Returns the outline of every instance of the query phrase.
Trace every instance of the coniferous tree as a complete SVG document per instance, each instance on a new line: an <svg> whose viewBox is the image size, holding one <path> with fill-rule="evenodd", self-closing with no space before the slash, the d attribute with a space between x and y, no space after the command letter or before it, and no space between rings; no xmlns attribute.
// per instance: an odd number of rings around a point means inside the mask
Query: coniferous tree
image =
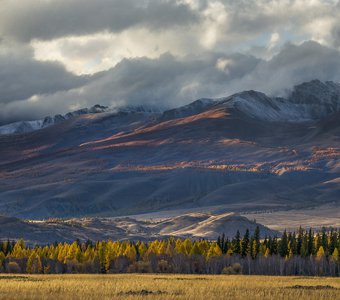
<svg viewBox="0 0 340 300"><path fill-rule="evenodd" d="M300 252L300 256L304 258L309 256L308 249L308 243L307 236L305 233L302 238L302 243Z"/></svg>
<svg viewBox="0 0 340 300"><path fill-rule="evenodd" d="M286 230L285 230L281 238L279 245L279 254L283 257L287 256L289 254L288 249L288 238Z"/></svg>
<svg viewBox="0 0 340 300"><path fill-rule="evenodd" d="M225 235L223 232L222 236L218 236L217 241L217 243L222 251L223 254L226 254L228 250L229 246L229 239L225 237Z"/></svg>
<svg viewBox="0 0 340 300"><path fill-rule="evenodd" d="M273 241L271 236L269 236L267 244L267 247L269 251L270 256L271 255L273 255Z"/></svg>
<svg viewBox="0 0 340 300"><path fill-rule="evenodd" d="M249 231L246 231L241 240L239 232L231 241L222 236L218 239L218 243L214 241L173 238L152 241L147 243L124 241L101 241L94 244L77 241L73 243L55 243L49 246L42 246L28 247L22 240L13 243L8 241L0 242L1 247L0 256L0 272L54 273L73 272L97 273L102 272L138 272L144 270L144 272L178 272L219 273L225 264L234 263L239 264L247 274L297 275L315 275L340 276L340 263L339 256L340 238L339 231L332 229L328 231L324 229L314 236L313 230L301 230L299 234L284 232L280 238L275 237L257 241L256 234L249 238ZM232 255L234 250L239 251L234 257L224 256L225 252ZM297 243L300 238L300 255L297 255ZM322 247L326 240L327 248ZM263 255L258 257L259 252ZM305 257L309 259L301 259Z"/></svg>
<svg viewBox="0 0 340 300"><path fill-rule="evenodd" d="M291 233L289 233L288 237L289 245L288 243L289 249L289 253L292 255L297 255L297 244L295 232Z"/></svg>
<svg viewBox="0 0 340 300"><path fill-rule="evenodd" d="M230 241L228 237L225 241L222 251L225 255L226 254L230 248L231 247L230 245Z"/></svg>
<svg viewBox="0 0 340 300"><path fill-rule="evenodd" d="M241 243L240 233L238 229L235 237L232 242L233 246L232 244L232 250L234 254L240 254L241 252L241 247L240 243Z"/></svg>
<svg viewBox="0 0 340 300"><path fill-rule="evenodd" d="M250 257L254 258L254 252L255 248L254 245L254 238L252 235L249 241L248 249L247 253L251 256Z"/></svg>
<svg viewBox="0 0 340 300"><path fill-rule="evenodd" d="M296 254L299 255L301 254L301 250L303 237L303 231L301 225L298 231L297 240L296 250Z"/></svg>
<svg viewBox="0 0 340 300"><path fill-rule="evenodd" d="M313 233L311 228L309 229L308 238L308 255L310 255L314 254L314 233Z"/></svg>
<svg viewBox="0 0 340 300"><path fill-rule="evenodd" d="M314 251L317 251L320 247L321 245L322 247L322 242L320 233L318 231L314 240L314 246L315 244L314 248L317 249Z"/></svg>
<svg viewBox="0 0 340 300"><path fill-rule="evenodd" d="M336 231L332 228L330 234L328 249L329 254L332 255L335 249L338 247L337 242L337 235Z"/></svg>
<svg viewBox="0 0 340 300"><path fill-rule="evenodd" d="M263 241L263 244L267 249L268 245L268 240L267 235L266 235Z"/></svg>
<svg viewBox="0 0 340 300"><path fill-rule="evenodd" d="M248 252L249 242L249 238L250 234L248 229L247 229L241 243L241 254L244 258L246 256Z"/></svg>
<svg viewBox="0 0 340 300"><path fill-rule="evenodd" d="M216 242L220 247L222 250L223 246L223 245L221 241L221 237L219 235Z"/></svg>
<svg viewBox="0 0 340 300"><path fill-rule="evenodd" d="M327 253L328 251L328 238L326 233L326 229L324 226L322 229L321 244L326 254L329 254Z"/></svg>
<svg viewBox="0 0 340 300"><path fill-rule="evenodd" d="M271 244L271 254L276 255L278 254L278 239L275 235L274 237Z"/></svg>
<svg viewBox="0 0 340 300"><path fill-rule="evenodd" d="M256 256L259 252L260 246L260 230L259 226L256 226L256 228L254 232L255 250L254 248L255 251L254 256L255 254L255 258Z"/></svg>
<svg viewBox="0 0 340 300"><path fill-rule="evenodd" d="M225 245L225 235L223 232L220 243L222 244L219 245L221 249L223 254L227 253L225 251L224 253Z"/></svg>
<svg viewBox="0 0 340 300"><path fill-rule="evenodd" d="M253 238L251 238L251 243L249 244L253 245L251 247L251 256L254 260L255 259L258 253L257 248L257 243L255 239Z"/></svg>

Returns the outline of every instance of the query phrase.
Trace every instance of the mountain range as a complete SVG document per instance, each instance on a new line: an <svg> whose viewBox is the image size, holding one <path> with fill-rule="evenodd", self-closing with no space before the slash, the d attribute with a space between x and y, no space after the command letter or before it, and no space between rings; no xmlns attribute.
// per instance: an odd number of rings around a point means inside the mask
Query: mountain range
<svg viewBox="0 0 340 300"><path fill-rule="evenodd" d="M112 109L99 105L61 116L49 117L35 121L23 121L0 126L0 215L34 219L53 217L71 218L88 216L105 217L123 216L179 210L189 212L193 210L212 213L237 212L269 212L328 207L333 207L338 210L340 203L340 83L313 81L297 85L284 97L271 97L257 91L245 91L224 98L214 99L200 99L188 105L165 111L143 107Z"/></svg>

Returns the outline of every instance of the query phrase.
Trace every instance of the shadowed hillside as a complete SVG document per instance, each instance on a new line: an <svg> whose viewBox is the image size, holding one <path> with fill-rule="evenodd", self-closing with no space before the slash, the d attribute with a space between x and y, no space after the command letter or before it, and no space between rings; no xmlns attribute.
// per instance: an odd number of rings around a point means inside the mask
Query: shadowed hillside
<svg viewBox="0 0 340 300"><path fill-rule="evenodd" d="M39 130L27 133L0 136L0 214L29 218L96 216L119 216L168 210L202 208L222 205L225 211L283 210L339 204L340 187L338 183L340 163L340 133L339 129L340 89L336 83L313 81L296 87L288 98L271 98L261 93L253 91L244 92L222 99L202 99L183 107L161 113L140 108L80 114Z"/></svg>

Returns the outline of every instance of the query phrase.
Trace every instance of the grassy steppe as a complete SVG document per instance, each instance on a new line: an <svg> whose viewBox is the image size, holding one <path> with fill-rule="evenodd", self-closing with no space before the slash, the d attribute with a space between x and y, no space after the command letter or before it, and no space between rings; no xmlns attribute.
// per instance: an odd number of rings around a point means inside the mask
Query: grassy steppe
<svg viewBox="0 0 340 300"><path fill-rule="evenodd" d="M18 275L0 274L0 299L102 299L193 299L197 300L224 299L289 299L308 300L315 299L319 300L324 299L340 300L340 278L291 277L255 276L199 275L186 275L178 274L170 275L148 274L89 275Z"/></svg>

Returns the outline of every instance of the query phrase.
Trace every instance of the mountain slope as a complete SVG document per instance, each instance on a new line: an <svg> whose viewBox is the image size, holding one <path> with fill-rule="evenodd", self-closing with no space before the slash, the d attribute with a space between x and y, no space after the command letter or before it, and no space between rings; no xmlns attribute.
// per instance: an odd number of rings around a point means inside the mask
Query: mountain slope
<svg viewBox="0 0 340 300"><path fill-rule="evenodd" d="M199 99L187 105L166 111L159 117L159 121L164 121L187 117L199 114L212 107L223 103L228 108L233 108L250 116L261 120L272 121L276 121L301 122L321 119L340 110L340 84L332 82L322 82L318 80L314 80L294 87L288 98L276 97L269 97L260 92L254 91L247 91L235 94L229 97L220 99L211 99L205 98ZM81 115L109 112L108 107L97 105L90 108L82 109L62 115L48 116L41 120L27 121L22 121L0 126L0 135L11 134L26 133L54 125L74 117ZM118 110L122 112L155 113L161 113L160 109L150 108L140 107L132 107L122 108Z"/></svg>
<svg viewBox="0 0 340 300"><path fill-rule="evenodd" d="M101 113L81 114L51 126L25 134L5 135L0 136L0 213L22 217L36 218L49 217L69 217L89 215L116 216L182 208L188 210L215 206L224 207L225 211L245 211L302 208L334 203L339 206L340 188L338 184L328 185L323 184L339 178L340 142L337 84L314 81L295 88L289 99L271 98L261 93L252 91L244 92L226 98L213 100L200 100L181 108L162 113L142 110L108 111ZM309 104L308 100L311 92L315 96ZM321 84L321 93L313 92Z"/></svg>

